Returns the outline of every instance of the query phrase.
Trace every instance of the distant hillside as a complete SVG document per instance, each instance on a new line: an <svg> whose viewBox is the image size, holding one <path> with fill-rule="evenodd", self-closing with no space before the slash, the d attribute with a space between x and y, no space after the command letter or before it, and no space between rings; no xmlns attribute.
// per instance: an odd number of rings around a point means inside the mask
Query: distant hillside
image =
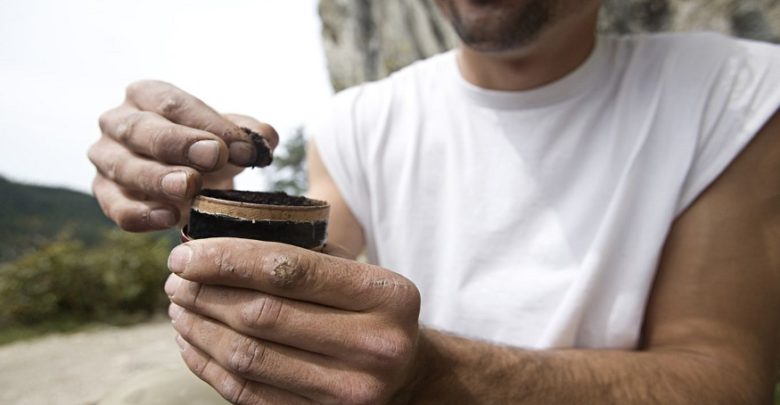
<svg viewBox="0 0 780 405"><path fill-rule="evenodd" d="M11 260L56 238L63 233L67 233L88 245L96 243L102 234L113 225L102 213L95 199L86 194L66 189L19 184L0 177L0 262Z"/></svg>

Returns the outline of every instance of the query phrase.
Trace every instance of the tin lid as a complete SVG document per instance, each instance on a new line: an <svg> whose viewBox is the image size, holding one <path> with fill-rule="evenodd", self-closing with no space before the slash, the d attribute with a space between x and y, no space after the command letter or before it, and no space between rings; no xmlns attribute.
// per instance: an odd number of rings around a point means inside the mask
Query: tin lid
<svg viewBox="0 0 780 405"><path fill-rule="evenodd" d="M236 191L212 190L205 190L195 198L192 204L192 209L201 213L225 216L246 220L265 221L287 221L296 222L327 221L330 208L328 202L302 197L290 196L284 193Z"/></svg>

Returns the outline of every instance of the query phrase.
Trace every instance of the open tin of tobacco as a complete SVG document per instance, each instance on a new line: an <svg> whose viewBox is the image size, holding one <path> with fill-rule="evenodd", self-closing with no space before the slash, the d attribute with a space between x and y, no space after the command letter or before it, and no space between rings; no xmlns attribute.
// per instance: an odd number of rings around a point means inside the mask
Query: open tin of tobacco
<svg viewBox="0 0 780 405"><path fill-rule="evenodd" d="M182 241L214 237L232 237L284 243L318 251L325 243L327 235L327 224L330 207L327 202L299 196L291 196L281 192L257 192L226 190L203 190L193 201L188 225L182 229Z"/></svg>

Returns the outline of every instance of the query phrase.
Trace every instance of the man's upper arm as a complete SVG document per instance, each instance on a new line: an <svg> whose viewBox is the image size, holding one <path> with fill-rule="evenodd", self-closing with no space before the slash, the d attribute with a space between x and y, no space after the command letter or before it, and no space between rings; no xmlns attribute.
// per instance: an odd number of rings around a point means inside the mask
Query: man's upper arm
<svg viewBox="0 0 780 405"><path fill-rule="evenodd" d="M644 326L643 347L650 351L681 351L700 355L713 360L713 365L733 374L738 381L763 387L771 386L777 367L780 342L780 112L774 117L725 171L676 221L668 237L648 307Z"/></svg>
<svg viewBox="0 0 780 405"><path fill-rule="evenodd" d="M307 153L309 176L309 197L328 201L331 207L328 229L328 243L337 245L347 250L351 258L356 258L362 251L364 247L364 237L362 228L347 204L324 164L314 141L309 142Z"/></svg>

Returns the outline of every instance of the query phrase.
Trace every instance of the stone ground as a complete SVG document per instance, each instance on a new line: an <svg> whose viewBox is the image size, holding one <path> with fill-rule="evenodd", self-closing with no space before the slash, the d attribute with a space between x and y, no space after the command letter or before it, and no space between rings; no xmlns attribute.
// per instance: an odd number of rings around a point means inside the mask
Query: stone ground
<svg viewBox="0 0 780 405"><path fill-rule="evenodd" d="M174 332L168 321L163 320L124 328L106 328L73 334L48 336L43 338L0 346L0 404L29 405L47 404L56 405L75 405L94 404L119 384L151 371L168 368L183 369L184 365L179 356L179 351L174 341Z"/></svg>

